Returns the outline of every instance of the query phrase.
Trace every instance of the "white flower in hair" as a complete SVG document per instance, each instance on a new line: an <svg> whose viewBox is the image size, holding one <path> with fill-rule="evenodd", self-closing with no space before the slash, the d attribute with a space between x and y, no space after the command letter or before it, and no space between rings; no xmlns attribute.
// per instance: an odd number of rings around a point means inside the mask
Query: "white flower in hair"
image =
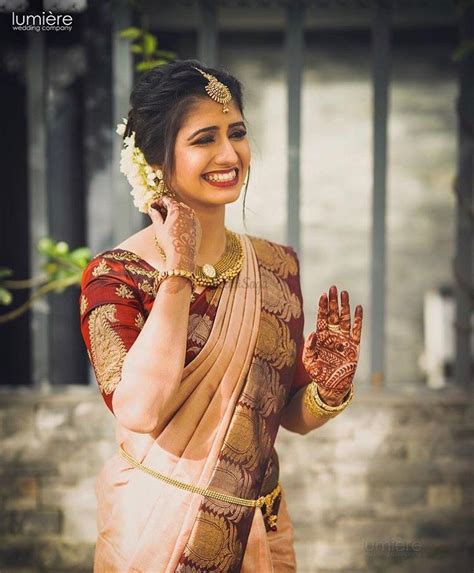
<svg viewBox="0 0 474 573"><path fill-rule="evenodd" d="M148 213L151 205L155 199L155 190L157 186L157 178L162 179L163 175L161 170L154 171L152 167L148 164L141 150L135 144L135 132L132 133L123 139L123 146L121 151L120 166L120 170L127 178L132 188L131 194L133 198L133 202L140 212ZM117 125L116 133L122 136L126 133L127 120L123 118L123 123Z"/></svg>
<svg viewBox="0 0 474 573"><path fill-rule="evenodd" d="M123 122L122 124L117 124L117 126L116 133L121 136L123 136L124 135L127 124L127 120L126 118L122 118Z"/></svg>

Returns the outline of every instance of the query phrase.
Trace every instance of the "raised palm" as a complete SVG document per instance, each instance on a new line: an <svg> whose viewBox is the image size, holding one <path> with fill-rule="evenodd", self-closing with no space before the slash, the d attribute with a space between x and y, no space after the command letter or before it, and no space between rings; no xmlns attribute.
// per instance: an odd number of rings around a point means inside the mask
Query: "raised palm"
<svg viewBox="0 0 474 573"><path fill-rule="evenodd" d="M333 284L329 291L329 302L326 292L320 296L316 327L316 331L311 332L305 341L302 358L306 371L318 385L322 397L340 401L349 391L357 367L362 328L363 310L361 305L356 306L353 328L351 332L351 316L349 300L349 295L346 290L341 292L341 309L339 313L337 288Z"/></svg>

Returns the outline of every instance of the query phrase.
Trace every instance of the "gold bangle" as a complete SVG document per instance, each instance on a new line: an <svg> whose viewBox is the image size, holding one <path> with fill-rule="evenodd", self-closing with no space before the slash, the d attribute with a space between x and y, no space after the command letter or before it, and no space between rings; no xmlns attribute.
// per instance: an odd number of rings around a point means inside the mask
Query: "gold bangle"
<svg viewBox="0 0 474 573"><path fill-rule="evenodd" d="M315 386L313 386L314 398L317 404L323 409L329 412L340 412L346 408L352 399L353 395L353 385L351 384L350 392L346 399L340 404L336 406L332 406L326 403L322 398L319 393L319 388L316 382L312 380L311 384Z"/></svg>
<svg viewBox="0 0 474 573"><path fill-rule="evenodd" d="M338 413L331 413L324 409L319 406L316 402L314 397L314 393L312 387L312 383L307 385L304 394L304 405L308 412L314 416L327 419L334 417Z"/></svg>
<svg viewBox="0 0 474 573"><path fill-rule="evenodd" d="M186 278L190 280L192 284L192 292L194 292L196 285L196 279L195 274L190 271L182 269L171 269L162 272L160 271L158 276L156 280L157 280L156 288L158 288L161 283L167 278L171 276L181 276Z"/></svg>
<svg viewBox="0 0 474 573"><path fill-rule="evenodd" d="M307 385L304 395L304 405L310 413L318 417L328 418L332 418L336 416L345 409L351 400L353 395L353 388L351 385L351 390L349 396L343 403L338 406L330 406L322 401L321 397L319 396L317 383L313 381Z"/></svg>

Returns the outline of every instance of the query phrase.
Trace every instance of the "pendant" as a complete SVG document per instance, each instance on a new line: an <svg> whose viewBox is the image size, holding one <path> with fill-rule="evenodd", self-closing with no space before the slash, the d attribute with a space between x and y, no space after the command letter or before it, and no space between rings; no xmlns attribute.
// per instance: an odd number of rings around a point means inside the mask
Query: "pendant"
<svg viewBox="0 0 474 573"><path fill-rule="evenodd" d="M216 275L216 271L213 265L207 263L203 265L202 270L203 274L210 278L214 278Z"/></svg>

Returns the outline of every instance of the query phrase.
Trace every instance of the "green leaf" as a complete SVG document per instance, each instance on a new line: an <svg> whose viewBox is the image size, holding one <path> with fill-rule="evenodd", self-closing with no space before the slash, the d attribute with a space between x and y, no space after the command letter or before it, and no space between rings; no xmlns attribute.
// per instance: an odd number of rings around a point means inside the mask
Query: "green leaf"
<svg viewBox="0 0 474 573"><path fill-rule="evenodd" d="M151 34L147 33L143 36L143 53L147 56L152 56L155 52L157 45L157 41L156 37Z"/></svg>
<svg viewBox="0 0 474 573"><path fill-rule="evenodd" d="M0 287L0 305L8 306L12 302L13 298L10 292L6 289L2 287Z"/></svg>
<svg viewBox="0 0 474 573"><path fill-rule="evenodd" d="M154 60L149 60L141 62L137 64L136 69L138 71L147 71L152 69L156 67L167 63L167 61L162 59L152 59Z"/></svg>
<svg viewBox="0 0 474 573"><path fill-rule="evenodd" d="M143 47L137 44L132 44L130 49L132 53L138 54L142 54L143 52Z"/></svg>
<svg viewBox="0 0 474 573"><path fill-rule="evenodd" d="M43 266L43 270L48 274L50 275L57 272L59 268L58 264L56 263L48 263Z"/></svg>
<svg viewBox="0 0 474 573"><path fill-rule="evenodd" d="M139 28L134 27L130 27L124 29L119 32L120 37L124 38L125 39L135 40L141 37L143 33Z"/></svg>
<svg viewBox="0 0 474 573"><path fill-rule="evenodd" d="M60 255L64 255L68 253L69 251L69 246L66 242L62 241L61 241L56 244L56 254Z"/></svg>
<svg viewBox="0 0 474 573"><path fill-rule="evenodd" d="M53 240L49 237L43 237L38 241L37 246L38 251L42 254L47 256L51 256L54 252L55 248L55 244Z"/></svg>
<svg viewBox="0 0 474 573"><path fill-rule="evenodd" d="M88 247L81 247L76 249L70 253L70 260L74 263L78 265L82 268L85 268L92 257L91 249Z"/></svg>

